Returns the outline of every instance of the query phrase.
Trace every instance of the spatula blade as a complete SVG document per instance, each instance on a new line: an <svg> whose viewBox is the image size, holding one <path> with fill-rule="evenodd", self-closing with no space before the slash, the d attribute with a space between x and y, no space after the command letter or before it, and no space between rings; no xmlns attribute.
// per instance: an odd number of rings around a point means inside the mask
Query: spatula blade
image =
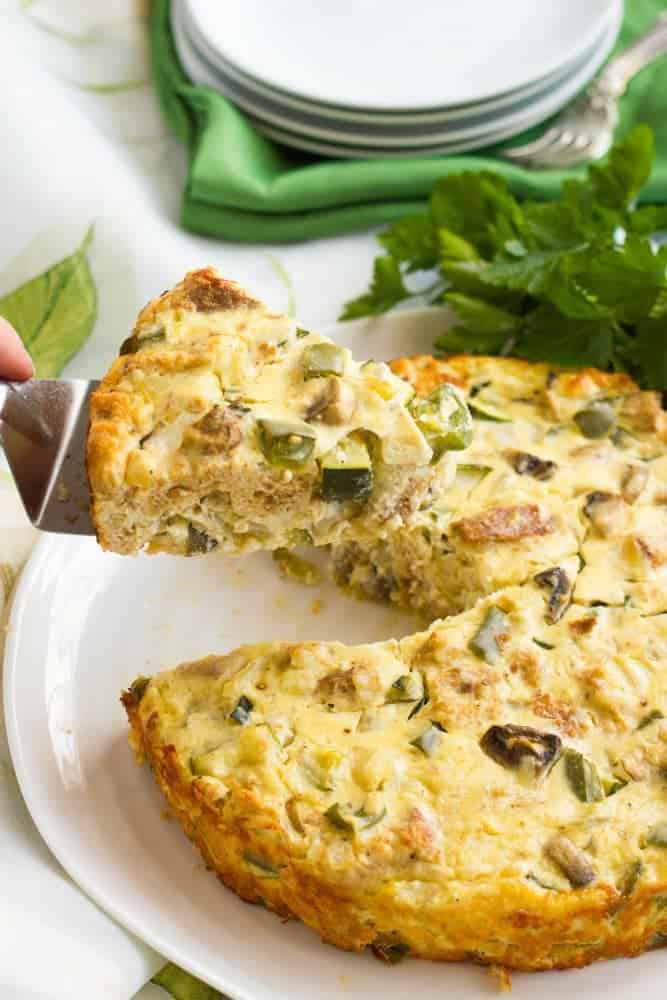
<svg viewBox="0 0 667 1000"><path fill-rule="evenodd" d="M27 513L33 525L43 531L82 535L95 535L90 513L90 496L85 464L85 445L89 421L89 397L99 383L94 381L33 379L25 383L15 384L7 391L1 415L0 438Z"/></svg>

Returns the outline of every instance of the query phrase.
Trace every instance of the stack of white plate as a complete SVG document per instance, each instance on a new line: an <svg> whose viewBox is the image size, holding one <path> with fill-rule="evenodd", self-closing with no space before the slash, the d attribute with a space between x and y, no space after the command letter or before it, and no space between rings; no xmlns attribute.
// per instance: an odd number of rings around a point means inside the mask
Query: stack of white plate
<svg viewBox="0 0 667 1000"><path fill-rule="evenodd" d="M323 155L356 157L444 155L492 145L548 118L574 97L594 76L615 43L622 19L623 0L325 0L172 0L172 25L175 44L184 69L194 83L213 88L234 102L262 133L286 145Z"/></svg>

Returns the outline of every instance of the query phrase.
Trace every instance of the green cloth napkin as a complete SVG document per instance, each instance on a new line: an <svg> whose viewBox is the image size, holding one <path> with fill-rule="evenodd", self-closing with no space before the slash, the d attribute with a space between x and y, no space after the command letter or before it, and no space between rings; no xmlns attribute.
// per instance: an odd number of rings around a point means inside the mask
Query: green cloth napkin
<svg viewBox="0 0 667 1000"><path fill-rule="evenodd" d="M329 236L393 221L406 214L421 210L434 181L444 174L469 169L493 168L505 176L515 192L532 197L554 197L563 178L579 171L529 171L494 158L492 149L464 156L361 160L320 159L279 145L260 135L233 104L210 88L192 85L183 71L174 48L169 19L170 0L152 0L151 31L154 76L164 115L189 150L189 174L182 205L182 225L190 231L242 242L282 242ZM667 56L642 72L632 83L621 104L620 135L639 122L648 123L655 131L657 157L653 175L642 196L649 201L667 201ZM616 49L623 49L665 9L665 0L627 0L624 22ZM531 137L540 131L535 128L516 141Z"/></svg>

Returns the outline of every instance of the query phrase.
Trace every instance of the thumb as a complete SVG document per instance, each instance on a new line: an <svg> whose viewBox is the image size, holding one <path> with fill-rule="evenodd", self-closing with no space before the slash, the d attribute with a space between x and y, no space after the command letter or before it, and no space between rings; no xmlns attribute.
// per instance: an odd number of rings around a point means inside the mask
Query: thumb
<svg viewBox="0 0 667 1000"><path fill-rule="evenodd" d="M0 317L0 377L9 380L21 381L30 378L34 373L34 365L17 332L7 321Z"/></svg>

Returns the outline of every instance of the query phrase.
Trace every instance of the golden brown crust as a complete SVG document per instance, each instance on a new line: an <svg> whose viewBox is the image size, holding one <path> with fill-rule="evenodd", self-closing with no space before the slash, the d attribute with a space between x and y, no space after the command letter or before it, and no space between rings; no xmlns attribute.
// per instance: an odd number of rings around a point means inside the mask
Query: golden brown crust
<svg viewBox="0 0 667 1000"><path fill-rule="evenodd" d="M136 372L144 376L194 372L206 363L205 345L194 345L187 349L166 352L145 349L139 354L133 352L122 355L116 360L92 397L90 404L91 420L87 446L86 461L93 499L92 514L100 543L104 547L111 547L111 540L106 537L104 525L98 515L97 495L115 490L122 484L132 437L141 429L143 400L119 388L124 379ZM251 297L236 283L223 278L212 268L204 268L188 273L180 283L149 303L141 310L134 328L133 338L158 325L162 314L175 310L194 312L228 311L260 308L260 303Z"/></svg>
<svg viewBox="0 0 667 1000"><path fill-rule="evenodd" d="M466 517L452 523L452 527L458 531L467 543L508 542L530 537L544 535L553 530L553 522L551 518L545 519L537 504L522 504L509 507L493 507L474 517Z"/></svg>
<svg viewBox="0 0 667 1000"><path fill-rule="evenodd" d="M528 387L534 385L542 386L547 383L560 394L574 398L590 395L592 389L623 395L639 393L638 386L628 374L619 372L604 372L590 367L575 371L560 371L555 367L522 359L480 355L454 355L439 359L425 354L392 360L391 367L394 372L411 383L419 395L427 395L439 384L446 381L467 390L491 366L501 379L515 378ZM655 397L656 393L640 393L641 397Z"/></svg>
<svg viewBox="0 0 667 1000"><path fill-rule="evenodd" d="M639 887L599 880L575 891L545 891L540 883L490 872L477 883L460 884L460 892L443 894L434 872L428 899L416 906L407 882L371 881L360 892L354 873L366 879L373 871L360 866L351 873L334 865L329 871L315 863L306 842L286 829L286 819L268 802L260 781L243 785L192 774L172 743L164 740L164 721L151 705L141 710L141 688L124 692L122 698L131 727L131 742L139 760L147 760L178 822L223 883L246 901L263 904L284 918L296 917L315 930L325 941L355 952L395 938L416 957L447 961L471 960L525 971L580 967L600 959L641 954L667 930L667 914L659 907L667 890L666 882L657 875ZM417 855L438 865L441 847L422 808L414 805L387 841L387 860ZM542 694L537 701L538 714L555 719L563 733L580 732L573 707ZM211 657L207 663L189 665L202 676L233 673L238 667ZM286 810L292 826L299 830L299 813L291 799ZM450 844L449 852L465 851L465 845ZM300 646L285 649L285 655L294 655ZM303 644L304 652L312 652L316 644ZM281 873L274 878L259 866ZM438 714L440 705L435 699L431 711ZM382 865L382 854L373 863Z"/></svg>
<svg viewBox="0 0 667 1000"><path fill-rule="evenodd" d="M166 290L158 299L150 301L140 312L135 329L153 323L160 312L166 309L180 308L190 311L205 312L232 310L240 307L253 308L261 305L235 282L222 278L213 267L208 267L188 272L182 281L171 290Z"/></svg>

